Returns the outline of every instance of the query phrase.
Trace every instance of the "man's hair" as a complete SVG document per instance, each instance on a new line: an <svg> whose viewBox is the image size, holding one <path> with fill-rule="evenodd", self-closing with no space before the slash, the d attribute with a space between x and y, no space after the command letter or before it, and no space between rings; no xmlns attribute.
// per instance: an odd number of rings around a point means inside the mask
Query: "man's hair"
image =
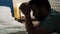
<svg viewBox="0 0 60 34"><path fill-rule="evenodd" d="M30 0L29 3L30 6L32 6L32 4L36 4L39 9L41 9L44 5L46 7L49 12L51 8L49 1L47 0Z"/></svg>

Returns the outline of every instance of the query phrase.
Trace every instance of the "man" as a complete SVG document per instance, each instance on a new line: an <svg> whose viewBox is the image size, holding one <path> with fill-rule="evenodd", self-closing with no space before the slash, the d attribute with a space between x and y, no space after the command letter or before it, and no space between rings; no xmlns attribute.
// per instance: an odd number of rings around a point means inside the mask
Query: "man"
<svg viewBox="0 0 60 34"><path fill-rule="evenodd" d="M58 17L60 17L59 13L56 12L52 9L51 8L49 3L48 0L31 0L28 5L28 3L22 3L20 7L18 8L22 10L23 14L24 14L26 19L25 20L26 22L25 23L28 34L49 34L53 32L57 32L60 33L59 25L60 23L59 24L60 20L59 22L60 18ZM40 20L40 24L38 24L35 26L33 26L30 13L32 8L33 12L33 16L35 16L35 17L39 22Z"/></svg>

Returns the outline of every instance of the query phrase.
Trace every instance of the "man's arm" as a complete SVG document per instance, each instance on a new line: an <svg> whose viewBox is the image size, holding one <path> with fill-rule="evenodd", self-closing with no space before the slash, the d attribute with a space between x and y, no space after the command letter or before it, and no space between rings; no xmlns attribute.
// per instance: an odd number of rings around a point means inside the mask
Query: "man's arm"
<svg viewBox="0 0 60 34"><path fill-rule="evenodd" d="M35 27L33 26L30 14L31 10L31 8L28 3L22 3L20 7L18 8L21 9L21 10L25 16L25 21L26 29L28 33L29 34L37 34L36 31Z"/></svg>
<svg viewBox="0 0 60 34"><path fill-rule="evenodd" d="M30 15L26 15L25 18L26 18L25 21L26 29L28 33L29 34L38 34L36 32L36 28L34 27L32 23L31 16Z"/></svg>

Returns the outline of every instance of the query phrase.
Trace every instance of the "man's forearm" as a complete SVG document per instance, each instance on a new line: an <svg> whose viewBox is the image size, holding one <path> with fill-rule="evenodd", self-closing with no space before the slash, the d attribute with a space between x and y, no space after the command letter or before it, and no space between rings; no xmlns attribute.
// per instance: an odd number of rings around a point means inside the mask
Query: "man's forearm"
<svg viewBox="0 0 60 34"><path fill-rule="evenodd" d="M26 24L25 22L27 32L29 33L27 34L36 34L36 30L32 23L31 17L32 16L29 15L25 16L26 20L25 18Z"/></svg>

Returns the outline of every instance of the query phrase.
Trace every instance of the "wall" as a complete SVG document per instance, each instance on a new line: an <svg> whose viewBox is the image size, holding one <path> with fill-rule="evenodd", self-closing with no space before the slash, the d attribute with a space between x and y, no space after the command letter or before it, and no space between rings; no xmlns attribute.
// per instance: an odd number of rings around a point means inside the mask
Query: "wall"
<svg viewBox="0 0 60 34"><path fill-rule="evenodd" d="M29 0L13 0L13 4L15 9L15 14L14 14L16 18L20 18L21 16L25 16L22 14L22 12L19 12L19 9L18 8L22 2L28 2ZM60 0L49 0L50 3L52 8L60 12ZM31 13L31 16L33 12ZM20 13L20 14L19 14ZM33 17L33 16L32 17Z"/></svg>

